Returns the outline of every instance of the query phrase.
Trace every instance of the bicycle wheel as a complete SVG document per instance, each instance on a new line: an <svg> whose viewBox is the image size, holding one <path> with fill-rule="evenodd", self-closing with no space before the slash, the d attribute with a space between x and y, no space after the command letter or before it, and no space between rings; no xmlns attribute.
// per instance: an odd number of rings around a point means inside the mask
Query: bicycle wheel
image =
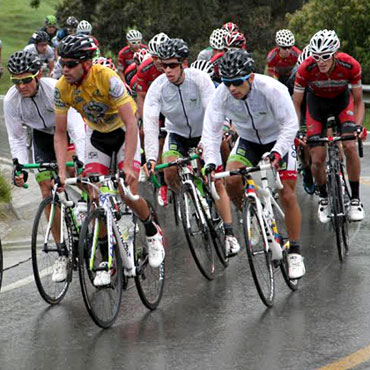
<svg viewBox="0 0 370 370"><path fill-rule="evenodd" d="M2 281L3 269L3 257L2 248L1 239L0 241L0 292L1 290Z"/></svg>
<svg viewBox="0 0 370 370"><path fill-rule="evenodd" d="M273 211L277 228L279 234L279 238L282 249L282 253L283 257L280 263L280 267L284 280L289 288L293 291L298 290L298 279L290 279L289 274L288 253L287 244L289 241L288 234L286 228L285 221L283 216L276 205L272 204Z"/></svg>
<svg viewBox="0 0 370 370"><path fill-rule="evenodd" d="M261 223L258 217L258 212L255 203L249 199L245 199L243 203L243 228L249 264L252 272L253 279L259 295L263 303L268 307L272 307L275 291L275 286L271 252L263 237L263 230L265 229L265 225Z"/></svg>
<svg viewBox="0 0 370 370"><path fill-rule="evenodd" d="M71 262L72 254L72 236L69 228L66 222L66 217L63 221L64 239L64 246L54 240L59 240L61 224L60 219L61 205L58 199L54 199L50 196L42 201L35 216L32 232L31 251L33 272L37 288L42 298L48 303L53 305L59 303L64 297L68 289L72 274L72 266ZM68 256L68 262L67 267L68 271L66 280L62 282L52 282L53 267L55 262L62 254ZM47 228L50 223L51 227Z"/></svg>
<svg viewBox="0 0 370 370"><path fill-rule="evenodd" d="M134 258L137 274L135 278L136 287L141 300L144 305L151 310L156 309L161 299L163 292L165 280L165 258L159 267L154 268L149 265L148 249L146 241L145 229L142 224L137 225L137 217L135 217L135 227L138 227L138 231L135 232L134 245ZM149 205L151 213L152 219L159 225L156 214L153 208Z"/></svg>
<svg viewBox="0 0 370 370"><path fill-rule="evenodd" d="M181 219L189 247L196 264L200 271L208 280L214 279L215 269L214 254L212 244L212 239L208 225L202 223L200 213L202 210L197 207L194 193L191 185L186 183L182 187L180 193L180 201Z"/></svg>
<svg viewBox="0 0 370 370"><path fill-rule="evenodd" d="M117 244L115 243L113 247L113 265L110 271L111 277L111 282L109 285L96 287L93 283L96 274L96 270L102 262L107 260L107 250L99 248L97 240L101 229L106 227L106 217L103 209L97 208L90 213L83 223L79 240L79 274L81 287L86 308L90 316L97 325L103 328L107 328L112 326L118 315L122 296L122 264ZM95 249L93 260L90 267L90 256ZM115 238L119 237L115 235Z"/></svg>
<svg viewBox="0 0 370 370"><path fill-rule="evenodd" d="M177 197L175 192L171 191L170 199L170 203L171 201L173 205L173 208L175 224L177 227L179 224L179 215L178 202Z"/></svg>

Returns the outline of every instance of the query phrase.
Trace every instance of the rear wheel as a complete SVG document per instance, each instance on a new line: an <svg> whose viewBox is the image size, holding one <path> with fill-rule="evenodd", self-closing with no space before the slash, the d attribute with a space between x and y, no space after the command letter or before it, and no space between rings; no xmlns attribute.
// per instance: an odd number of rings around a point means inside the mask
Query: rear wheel
<svg viewBox="0 0 370 370"><path fill-rule="evenodd" d="M212 245L212 237L208 226L206 222L202 223L202 215L205 220L205 216L200 212L203 212L201 207L197 207L195 196L192 186L186 183L182 187L180 193L180 201L181 219L189 247L193 257L200 271L208 280L212 280L214 278L215 270L214 253Z"/></svg>
<svg viewBox="0 0 370 370"><path fill-rule="evenodd" d="M66 219L63 220L64 244L59 243L61 226L61 205L58 200L48 197L42 201L36 214L33 225L31 247L32 264L35 281L41 297L48 303L53 305L59 303L64 297L68 289L69 283L71 278L72 268L71 260L72 256L72 236L66 223ZM53 269L55 262L63 255L67 256L68 260L67 269L67 279L62 282L52 282Z"/></svg>
<svg viewBox="0 0 370 370"><path fill-rule="evenodd" d="M101 262L107 261L107 246L99 247L98 240L99 234L106 224L106 217L103 209L97 208L90 213L84 222L80 233L79 246L79 272L81 287L85 304L88 312L95 323L102 328L108 328L114 323L118 315L122 296L122 275L123 277L122 265L117 243L113 244L113 264L109 271L111 276L111 281L109 285L103 286L95 286L93 282ZM115 235L115 238L120 237Z"/></svg>
<svg viewBox="0 0 370 370"><path fill-rule="evenodd" d="M243 229L249 263L254 281L259 295L263 303L268 307L272 307L275 292L274 273L272 263L272 256L267 243L263 237L263 231L265 228L258 218L258 211L255 203L249 199L245 199L243 206Z"/></svg>

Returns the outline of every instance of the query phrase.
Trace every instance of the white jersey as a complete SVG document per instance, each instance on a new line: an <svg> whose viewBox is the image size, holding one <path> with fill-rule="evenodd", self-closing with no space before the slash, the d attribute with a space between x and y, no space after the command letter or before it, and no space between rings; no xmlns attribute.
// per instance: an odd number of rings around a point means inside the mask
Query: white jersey
<svg viewBox="0 0 370 370"><path fill-rule="evenodd" d="M241 138L255 143L266 144L276 141L272 151L277 151L282 157L286 154L293 143L298 129L298 119L295 111L294 106L286 86L271 77L259 74L254 74L254 78L250 92L245 99L235 99L231 94L229 90L224 84L220 84L212 97L206 111L202 136L201 140L204 145L205 150L204 152L206 164L215 163L219 152L222 139L224 121L228 118L232 121L233 125Z"/></svg>
<svg viewBox="0 0 370 370"><path fill-rule="evenodd" d="M31 98L24 98L13 85L8 91L4 99L4 115L12 158L18 158L20 163L29 163L27 151L27 134L22 125L50 134L54 134L55 128L54 95L54 91L57 80L45 77L40 79L37 94ZM76 153L79 158L84 159L84 145L85 133L84 122L80 114L72 108L68 111L68 132L76 148Z"/></svg>
<svg viewBox="0 0 370 370"><path fill-rule="evenodd" d="M209 48L204 49L200 51L198 55L197 60L205 60L210 61L213 55L213 49L209 47Z"/></svg>
<svg viewBox="0 0 370 370"><path fill-rule="evenodd" d="M47 63L51 60L54 60L54 52L52 48L48 45L47 46L45 53L42 53L42 54L37 51L36 44L28 44L24 49L24 51L27 51L39 56L40 59L42 63Z"/></svg>
<svg viewBox="0 0 370 370"><path fill-rule="evenodd" d="M143 120L144 125L145 151L147 159L152 159L157 160L158 152L158 137L159 131L158 120L161 112L165 117L165 125L167 133L174 133L186 138L191 138L200 137L202 133L203 123L206 106L215 89L215 86L207 73L203 71L191 68L184 69L185 77L184 82L180 85L176 85L168 81L167 77L164 73L154 81L149 88L145 98Z"/></svg>

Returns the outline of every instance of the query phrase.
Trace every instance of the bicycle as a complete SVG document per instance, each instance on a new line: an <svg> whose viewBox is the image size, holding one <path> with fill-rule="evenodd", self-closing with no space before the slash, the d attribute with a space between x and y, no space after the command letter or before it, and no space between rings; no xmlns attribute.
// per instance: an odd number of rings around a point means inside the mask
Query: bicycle
<svg viewBox="0 0 370 370"><path fill-rule="evenodd" d="M322 143L326 144L326 171L327 183L328 201L330 209L329 217L336 236L336 240L338 255L340 262L344 262L344 256L349 253L349 245L348 226L350 221L348 216L350 195L349 186L344 174L345 167L343 161L343 157L339 147L338 142L343 141L353 140L357 139L358 143L359 156L363 158L363 149L361 139L354 135L346 136L330 136L317 138L311 138L307 140L307 144ZM337 128L337 123L335 117L331 116L327 118L327 124L323 134L326 136L326 129L332 129L334 135Z"/></svg>
<svg viewBox="0 0 370 370"><path fill-rule="evenodd" d="M264 162L265 154L259 165L252 167L244 167L234 170L214 174L216 179L232 176L241 175L245 184L244 191L242 208L243 218L243 231L248 259L253 279L258 293L263 303L268 307L272 307L275 294L275 270L280 267L284 280L289 288L294 292L298 287L298 280L289 278L288 252L289 248L289 241L284 222L284 213L277 201L269 185L269 181L267 175L267 170L273 171L277 189L283 189L278 172L273 169L270 163ZM250 174L254 172L259 172L261 177L261 186L257 186ZM213 183L211 189L214 199L218 196Z"/></svg>
<svg viewBox="0 0 370 370"><path fill-rule="evenodd" d="M40 204L35 216L32 230L31 243L31 254L33 271L36 285L41 296L46 302L52 305L60 303L64 297L72 280L72 274L73 270L77 270L78 260L77 256L78 250L78 242L80 227L73 210L75 203L71 198L66 190L64 193L58 193L58 184L55 184L51 191L51 195L43 200ZM13 163L15 168L16 173L25 169L44 169L52 172L55 177L58 170L58 163L42 163L20 164L17 159L13 159ZM56 282L52 281L53 266L58 258L63 256L67 257L67 279L62 282ZM71 167L76 166L76 170L80 170L81 164L75 161L66 163L66 167ZM24 184L24 188L28 188L28 184Z"/></svg>
<svg viewBox="0 0 370 370"><path fill-rule="evenodd" d="M123 213L120 200L118 196L118 183L122 186L124 193L132 200L138 200L139 196L132 194L129 188L125 186L122 175L109 175L107 176L92 176L81 178L67 179L66 184L86 184L94 188L98 194L98 198L94 203L93 209L85 220L80 233L79 248L79 275L84 301L89 315L98 326L105 328L112 326L118 315L122 296L122 289L126 287L128 278L134 278L137 289L142 302L146 307L152 310L156 309L162 297L165 279L165 259L158 268L152 268L149 264L148 250L145 240L144 229L140 226L136 232L137 216L133 217L132 223L123 233L120 228L119 221ZM105 270L110 272L111 282L103 286L95 286L94 281L97 271ZM99 247L99 235L102 230L106 230L108 247ZM157 222L156 215L150 206L153 220ZM104 267L100 264L107 261ZM133 216L130 211L129 217Z"/></svg>
<svg viewBox="0 0 370 370"><path fill-rule="evenodd" d="M198 268L204 277L211 281L214 277L215 271L214 253L212 246L213 245L220 261L225 267L229 264L225 249L225 240L223 227L223 223L211 199L211 194L204 185L201 178L197 175L199 154L195 154L195 149L189 149L189 157L176 159L174 161L156 166L154 170L160 170L174 166L177 166L181 182L180 192L178 196L181 220L189 247L192 255Z"/></svg>

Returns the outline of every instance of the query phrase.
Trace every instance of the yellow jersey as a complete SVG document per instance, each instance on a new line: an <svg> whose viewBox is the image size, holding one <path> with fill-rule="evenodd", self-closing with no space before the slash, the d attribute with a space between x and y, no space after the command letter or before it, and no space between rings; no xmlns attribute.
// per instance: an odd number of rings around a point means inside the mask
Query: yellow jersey
<svg viewBox="0 0 370 370"><path fill-rule="evenodd" d="M85 119L86 124L94 130L105 133L113 131L124 125L118 112L118 107L127 103L131 105L134 114L136 114L137 107L134 101L127 91L122 81L116 72L104 66L98 64L92 66L87 76L79 86L68 83L63 75L57 82L54 94L54 105L56 114L60 114L67 113L69 107L74 107Z"/></svg>

